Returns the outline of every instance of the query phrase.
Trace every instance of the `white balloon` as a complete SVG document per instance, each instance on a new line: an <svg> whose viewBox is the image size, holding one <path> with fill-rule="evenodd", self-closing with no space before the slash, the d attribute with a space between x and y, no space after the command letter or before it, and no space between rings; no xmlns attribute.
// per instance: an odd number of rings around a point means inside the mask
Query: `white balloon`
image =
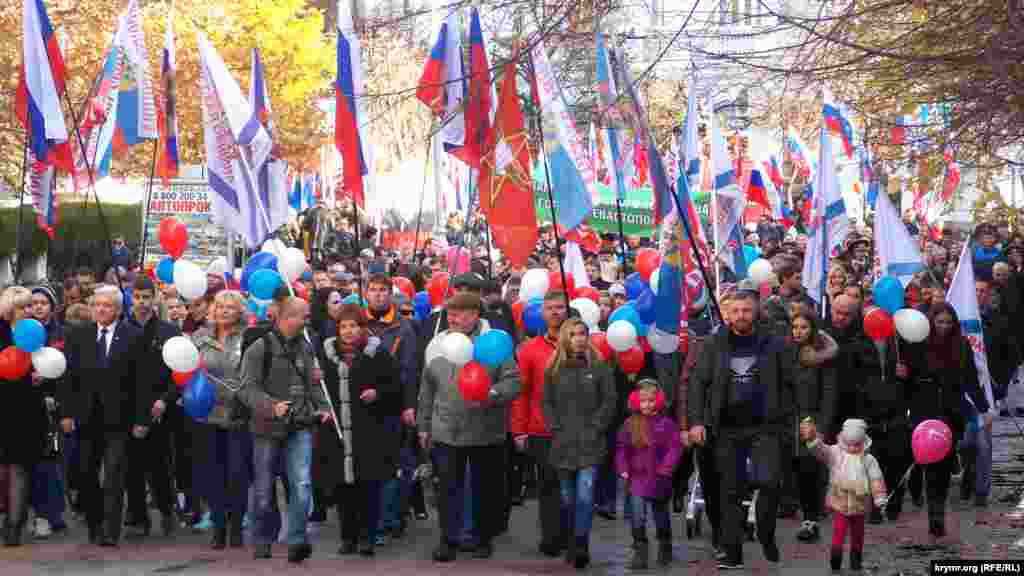
<svg viewBox="0 0 1024 576"><path fill-rule="evenodd" d="M457 367L461 367L470 362L473 356L473 344L469 337L464 334L455 332L449 332L444 338L441 344L442 353L445 358Z"/></svg>
<svg viewBox="0 0 1024 576"><path fill-rule="evenodd" d="M650 288L656 296L658 292L658 285L660 274L660 267L654 270L651 274L649 278L649 284Z"/></svg>
<svg viewBox="0 0 1024 576"><path fill-rule="evenodd" d="M275 239L269 239L263 243L261 250L275 255L279 257L288 248L286 244L279 239L273 238Z"/></svg>
<svg viewBox="0 0 1024 576"><path fill-rule="evenodd" d="M774 272L771 262L763 258L759 258L752 263L748 269L748 277L752 280L759 286L764 283L769 281Z"/></svg>
<svg viewBox="0 0 1024 576"><path fill-rule="evenodd" d="M522 276L520 291L520 300L527 302L532 299L543 297L547 292L549 288L549 281L548 270L538 268L529 270Z"/></svg>
<svg viewBox="0 0 1024 576"><path fill-rule="evenodd" d="M429 366L434 359L439 357L443 357L442 343L444 339L443 337L436 337L431 340L426 349L425 356L425 362L424 367Z"/></svg>
<svg viewBox="0 0 1024 576"><path fill-rule="evenodd" d="M42 347L31 354L32 362L33 366L42 378L54 379L63 375L66 369L67 363L65 356L60 350L50 347Z"/></svg>
<svg viewBox="0 0 1024 576"><path fill-rule="evenodd" d="M177 290L178 294L187 300L194 300L203 296L206 292L208 288L208 281L206 273L201 270L198 266L191 262L183 260L179 260L174 263L173 274L174 284Z"/></svg>
<svg viewBox="0 0 1024 576"><path fill-rule="evenodd" d="M610 347L617 352L623 352L633 347L637 342L637 334L636 329L630 322L623 320L614 321L608 328L607 333L607 339Z"/></svg>
<svg viewBox="0 0 1024 576"><path fill-rule="evenodd" d="M207 275L222 276L228 269L226 258L222 257L218 257L209 264L206 271Z"/></svg>
<svg viewBox="0 0 1024 576"><path fill-rule="evenodd" d="M592 331L596 330L600 319L600 310L599 305L587 298L578 298L570 301L570 307L579 311L581 319L588 327Z"/></svg>
<svg viewBox="0 0 1024 576"><path fill-rule="evenodd" d="M680 338L677 334L673 334L662 331L652 326L647 335L648 342L653 350L661 354L670 354L678 350Z"/></svg>
<svg viewBox="0 0 1024 576"><path fill-rule="evenodd" d="M905 308L897 311L894 315L894 322L896 330L900 336L909 342L914 343L922 342L928 338L930 331L930 326L927 318L924 314L917 310L909 308Z"/></svg>
<svg viewBox="0 0 1024 576"><path fill-rule="evenodd" d="M278 256L278 270L287 281L291 283L298 279L305 270L306 266L305 255L301 249L290 247L283 250Z"/></svg>
<svg viewBox="0 0 1024 576"><path fill-rule="evenodd" d="M162 356L164 361L171 370L177 372L192 372L198 368L200 359L198 350L191 340L183 336L176 336L169 339L164 345L162 351Z"/></svg>

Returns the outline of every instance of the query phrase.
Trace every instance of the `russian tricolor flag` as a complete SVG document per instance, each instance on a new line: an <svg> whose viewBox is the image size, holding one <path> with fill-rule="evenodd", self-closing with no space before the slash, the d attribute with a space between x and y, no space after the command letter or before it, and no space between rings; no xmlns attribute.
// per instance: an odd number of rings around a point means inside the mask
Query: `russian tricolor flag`
<svg viewBox="0 0 1024 576"><path fill-rule="evenodd" d="M338 31L335 132L335 143L343 162L343 184L345 192L350 195L358 206L365 207L365 201L363 177L368 174L366 140L362 134L361 115L356 97L363 92L363 85L360 46L355 34L348 2L338 1Z"/></svg>
<svg viewBox="0 0 1024 576"><path fill-rule="evenodd" d="M42 0L23 0L23 18L22 67L15 100L16 113L28 136L28 146L38 163L57 166L69 172L74 171L66 126L61 105L60 94L65 84L65 67L55 34Z"/></svg>
<svg viewBox="0 0 1024 576"><path fill-rule="evenodd" d="M168 15L165 43L162 56L161 75L161 103L158 113L158 126L160 135L159 158L157 165L157 173L161 176L166 186L168 179L178 176L179 162L177 139L176 102L176 90L175 86L176 64L175 42L172 24L172 16Z"/></svg>
<svg viewBox="0 0 1024 576"><path fill-rule="evenodd" d="M780 189L786 185L778 159L773 153L763 163L767 175L769 179L776 187Z"/></svg>
<svg viewBox="0 0 1024 576"><path fill-rule="evenodd" d="M843 113L839 105L835 103L829 91L825 90L823 108L824 120L831 133L840 137L845 152L848 158L852 159L854 154L854 134L852 125Z"/></svg>
<svg viewBox="0 0 1024 576"><path fill-rule="evenodd" d="M756 203L770 210L773 209L769 198L768 191L765 180L762 176L760 169L752 169L751 171L749 183L746 195L747 201Z"/></svg>
<svg viewBox="0 0 1024 576"><path fill-rule="evenodd" d="M455 155L471 166L479 169L487 133L491 126L492 98L489 66L478 9L474 6L471 11L469 40L470 38L470 68L469 93L465 108L465 146Z"/></svg>

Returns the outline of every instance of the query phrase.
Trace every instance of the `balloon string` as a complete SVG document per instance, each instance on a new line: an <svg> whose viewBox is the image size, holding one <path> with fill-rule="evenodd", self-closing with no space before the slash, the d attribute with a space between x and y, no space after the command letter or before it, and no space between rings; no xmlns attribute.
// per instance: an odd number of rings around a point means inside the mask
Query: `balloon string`
<svg viewBox="0 0 1024 576"><path fill-rule="evenodd" d="M888 504L893 495L905 485L909 479L911 474L917 464L916 462L911 464L901 478L896 487L890 490L889 494L886 498L882 504L882 508L885 508Z"/></svg>

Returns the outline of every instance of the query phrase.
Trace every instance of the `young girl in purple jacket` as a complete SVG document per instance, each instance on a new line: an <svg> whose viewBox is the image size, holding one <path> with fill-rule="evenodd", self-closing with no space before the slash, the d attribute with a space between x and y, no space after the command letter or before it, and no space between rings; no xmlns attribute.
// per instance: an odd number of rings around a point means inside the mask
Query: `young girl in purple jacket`
<svg viewBox="0 0 1024 576"><path fill-rule="evenodd" d="M633 506L632 525L634 555L630 565L633 570L647 569L649 550L646 529L646 509L651 506L658 542L658 563L663 566L670 565L672 557L672 545L671 518L669 508L673 485L673 472L681 457L682 447L675 421L662 413L665 407L665 398L654 379L643 379L638 382L636 390L631 393L629 403L631 414L618 434L616 460L616 470L627 483Z"/></svg>

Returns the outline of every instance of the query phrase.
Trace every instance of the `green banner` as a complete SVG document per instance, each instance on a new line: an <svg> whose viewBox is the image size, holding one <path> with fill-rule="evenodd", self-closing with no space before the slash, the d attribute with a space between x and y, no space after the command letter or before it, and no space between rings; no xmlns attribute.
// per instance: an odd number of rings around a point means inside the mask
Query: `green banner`
<svg viewBox="0 0 1024 576"><path fill-rule="evenodd" d="M654 237L656 231L654 223L653 204L653 190L647 187L628 190L622 209L623 231L626 236ZM610 188L598 183L599 199L586 223L590 227L600 233L619 233L618 213L614 196ZM534 170L534 180L535 202L538 220L543 223L552 222L550 203L545 184L545 173L538 163ZM556 201L555 209L559 209Z"/></svg>

